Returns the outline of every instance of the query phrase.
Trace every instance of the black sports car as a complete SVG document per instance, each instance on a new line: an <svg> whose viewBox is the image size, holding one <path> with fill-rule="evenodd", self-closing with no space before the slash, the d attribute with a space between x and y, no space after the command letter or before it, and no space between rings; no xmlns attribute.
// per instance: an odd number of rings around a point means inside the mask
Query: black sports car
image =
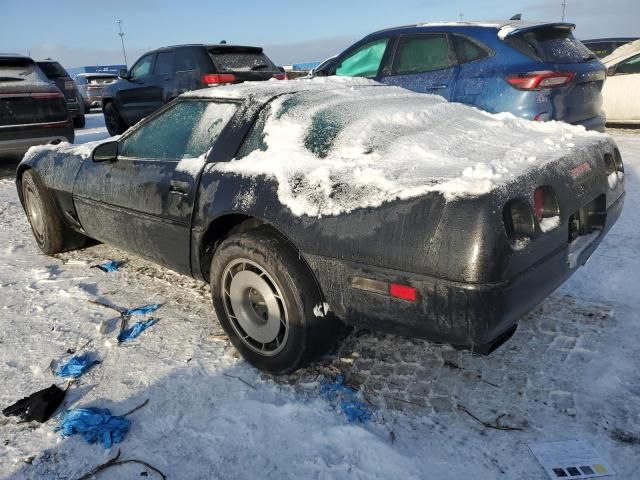
<svg viewBox="0 0 640 480"><path fill-rule="evenodd" d="M624 196L624 172L620 154L610 137L565 124L530 122L507 114L493 115L462 105L364 80L318 79L292 82L259 82L191 92L176 99L117 139L92 145L43 147L29 153L17 170L17 188L39 246L47 254L81 246L85 235L112 244L209 283L217 317L239 352L256 367L275 373L288 373L328 349L345 323L432 339L487 354L511 336L520 317L540 302L585 262L621 213Z"/></svg>

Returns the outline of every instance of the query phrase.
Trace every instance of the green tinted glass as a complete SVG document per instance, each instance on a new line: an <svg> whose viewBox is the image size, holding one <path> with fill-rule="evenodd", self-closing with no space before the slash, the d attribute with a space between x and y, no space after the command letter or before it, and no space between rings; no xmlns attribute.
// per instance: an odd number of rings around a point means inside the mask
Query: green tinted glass
<svg viewBox="0 0 640 480"><path fill-rule="evenodd" d="M640 55L631 58L620 64L618 68L616 69L616 73L625 74L635 74L640 73Z"/></svg>
<svg viewBox="0 0 640 480"><path fill-rule="evenodd" d="M447 68L451 65L450 61L448 41L445 36L425 35L406 39L401 45L397 57L396 64L394 70L394 74L406 74L426 72Z"/></svg>
<svg viewBox="0 0 640 480"><path fill-rule="evenodd" d="M195 158L205 153L212 145L224 127L232 117L236 109L236 105L199 101L182 101L137 130L133 134L122 141L119 147L120 154L126 157L165 160L179 160L183 158Z"/></svg>
<svg viewBox="0 0 640 480"><path fill-rule="evenodd" d="M362 46L343 60L336 70L336 76L361 77L371 78L376 77L389 39L382 39Z"/></svg>

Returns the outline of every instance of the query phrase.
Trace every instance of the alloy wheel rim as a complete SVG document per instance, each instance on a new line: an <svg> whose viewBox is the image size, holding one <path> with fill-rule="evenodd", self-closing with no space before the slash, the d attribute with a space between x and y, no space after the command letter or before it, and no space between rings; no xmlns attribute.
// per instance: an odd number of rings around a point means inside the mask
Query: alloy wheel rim
<svg viewBox="0 0 640 480"><path fill-rule="evenodd" d="M42 211L39 200L30 185L25 190L25 203L31 225L35 235L38 241L42 242L44 238L44 220L42 215Z"/></svg>
<svg viewBox="0 0 640 480"><path fill-rule="evenodd" d="M243 343L252 350L260 355L271 356L277 355L285 346L289 332L288 312L280 289L275 281L264 268L255 262L244 258L239 258L230 262L224 270L221 283L223 306L233 328Z"/></svg>

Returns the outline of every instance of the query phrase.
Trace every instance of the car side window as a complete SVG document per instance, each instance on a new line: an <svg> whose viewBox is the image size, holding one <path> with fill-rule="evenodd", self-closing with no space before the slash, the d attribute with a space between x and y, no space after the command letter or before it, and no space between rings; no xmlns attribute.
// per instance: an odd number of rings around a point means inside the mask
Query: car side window
<svg viewBox="0 0 640 480"><path fill-rule="evenodd" d="M153 61L154 54L150 54L143 57L135 64L131 71L130 75L130 79L135 79L143 77L150 74Z"/></svg>
<svg viewBox="0 0 640 480"><path fill-rule="evenodd" d="M176 53L175 66L175 72L188 71L198 70L198 65L196 60L193 54L190 50L186 49L178 49Z"/></svg>
<svg viewBox="0 0 640 480"><path fill-rule="evenodd" d="M343 59L336 69L335 73L337 76L360 77L373 78L377 76L389 39L383 38L366 44L362 46Z"/></svg>
<svg viewBox="0 0 640 480"><path fill-rule="evenodd" d="M154 68L154 75L165 75L172 74L173 70L174 60L175 56L173 52L159 52L157 56Z"/></svg>
<svg viewBox="0 0 640 480"><path fill-rule="evenodd" d="M468 63L477 60L485 58L489 56L488 52L476 43L458 35L453 35L452 37L457 56L458 62L460 64Z"/></svg>
<svg viewBox="0 0 640 480"><path fill-rule="evenodd" d="M448 41L446 35L417 35L404 37L401 41L396 54L392 71L392 74L397 75L420 73L434 71L451 67L454 63L451 58Z"/></svg>
<svg viewBox="0 0 640 480"><path fill-rule="evenodd" d="M179 160L185 158L196 158L205 153L212 145L237 110L237 105L232 103L220 103L200 100L192 101L186 100L176 104L172 107L139 128L120 142L119 149L119 155L130 158L162 160Z"/></svg>
<svg viewBox="0 0 640 480"><path fill-rule="evenodd" d="M636 74L640 73L640 54L626 60L618 65L615 72L616 75L621 74Z"/></svg>

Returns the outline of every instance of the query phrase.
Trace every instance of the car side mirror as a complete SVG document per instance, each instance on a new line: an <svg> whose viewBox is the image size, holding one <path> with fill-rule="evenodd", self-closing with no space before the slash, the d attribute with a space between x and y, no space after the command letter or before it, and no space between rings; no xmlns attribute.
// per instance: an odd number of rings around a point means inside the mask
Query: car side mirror
<svg viewBox="0 0 640 480"><path fill-rule="evenodd" d="M124 79L128 79L129 77L127 69L120 69L118 72L118 77Z"/></svg>
<svg viewBox="0 0 640 480"><path fill-rule="evenodd" d="M118 141L112 141L98 145L93 151L92 156L92 160L95 162L113 162L117 160L118 152Z"/></svg>
<svg viewBox="0 0 640 480"><path fill-rule="evenodd" d="M606 70L607 76L611 76L615 75L616 71L616 67L614 66L610 66L612 67L607 68L607 72Z"/></svg>

